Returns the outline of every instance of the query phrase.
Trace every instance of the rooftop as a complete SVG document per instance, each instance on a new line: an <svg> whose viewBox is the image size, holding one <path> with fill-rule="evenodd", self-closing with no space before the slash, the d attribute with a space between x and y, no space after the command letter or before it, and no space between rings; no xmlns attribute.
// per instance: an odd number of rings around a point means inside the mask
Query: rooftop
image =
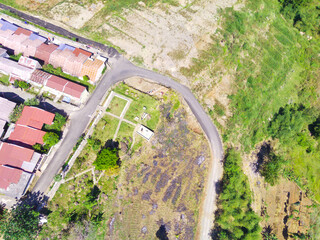
<svg viewBox="0 0 320 240"><path fill-rule="evenodd" d="M9 137L9 140L12 140L10 141L20 143L32 146L36 144L37 143L42 144L44 143L43 138L46 132L30 127L21 125L16 125L14 129L14 130Z"/></svg>
<svg viewBox="0 0 320 240"><path fill-rule="evenodd" d="M16 103L10 101L4 98L0 97L0 119L4 120L5 121L9 122L10 120L9 118L11 113L16 105Z"/></svg>
<svg viewBox="0 0 320 240"><path fill-rule="evenodd" d="M25 106L22 112L21 116L17 122L17 124L32 127L37 129L41 129L43 126L43 124L52 124L53 120L54 120L55 114L48 112L39 108L29 106Z"/></svg>

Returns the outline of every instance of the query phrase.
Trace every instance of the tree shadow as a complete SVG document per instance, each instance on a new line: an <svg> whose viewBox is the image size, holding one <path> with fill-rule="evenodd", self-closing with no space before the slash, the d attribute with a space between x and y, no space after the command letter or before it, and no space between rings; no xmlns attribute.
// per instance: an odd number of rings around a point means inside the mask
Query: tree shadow
<svg viewBox="0 0 320 240"><path fill-rule="evenodd" d="M254 167L256 168L254 170L256 173L260 171L265 158L265 157L269 155L271 151L271 147L269 142L264 142L259 151L257 154L257 161Z"/></svg>
<svg viewBox="0 0 320 240"><path fill-rule="evenodd" d="M114 141L111 139L107 140L107 141L104 146L104 148L107 148L120 150L119 147L119 143L118 141Z"/></svg>
<svg viewBox="0 0 320 240"><path fill-rule="evenodd" d="M159 229L156 233L156 237L161 240L169 240L168 235L166 231L165 225L161 225Z"/></svg>

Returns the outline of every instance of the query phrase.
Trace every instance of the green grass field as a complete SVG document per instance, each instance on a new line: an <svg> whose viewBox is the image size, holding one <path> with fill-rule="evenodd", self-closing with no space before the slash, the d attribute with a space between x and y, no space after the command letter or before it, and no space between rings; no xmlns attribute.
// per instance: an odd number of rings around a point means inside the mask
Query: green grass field
<svg viewBox="0 0 320 240"><path fill-rule="evenodd" d="M157 100L151 96L144 94L121 83L113 90L116 92L132 99L133 100L124 118L135 123L140 123L145 125L151 129L155 129L159 121L160 111L159 113L158 106L159 104ZM147 117L143 120L141 120L143 113L147 113L150 117ZM139 119L137 122L135 119L137 116Z"/></svg>
<svg viewBox="0 0 320 240"><path fill-rule="evenodd" d="M107 110L109 112L115 115L120 116L120 115L122 112L122 111L127 103L127 101L118 97L114 96Z"/></svg>

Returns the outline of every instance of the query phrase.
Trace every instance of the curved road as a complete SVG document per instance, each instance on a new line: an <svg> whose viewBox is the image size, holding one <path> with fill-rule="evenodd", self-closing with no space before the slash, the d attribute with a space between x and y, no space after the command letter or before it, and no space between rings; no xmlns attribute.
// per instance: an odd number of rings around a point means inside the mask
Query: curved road
<svg viewBox="0 0 320 240"><path fill-rule="evenodd" d="M100 103L106 92L111 86L120 81L134 76L138 76L155 81L160 84L173 89L180 93L186 101L199 122L211 146L212 156L213 159L209 165L208 177L204 192L203 203L200 210L197 237L199 239L210 239L209 234L213 224L215 202L216 200L216 183L222 175L223 168L221 162L223 155L223 149L219 134L216 128L209 117L192 93L188 88L175 81L170 78L151 71L137 67L121 56L118 56L117 60L113 65L112 69L105 75L84 107L78 111L72 114L70 127L60 147L34 187L33 192L46 192L54 177L61 168L76 143L78 139L85 130L90 120L90 116L95 112L96 108Z"/></svg>

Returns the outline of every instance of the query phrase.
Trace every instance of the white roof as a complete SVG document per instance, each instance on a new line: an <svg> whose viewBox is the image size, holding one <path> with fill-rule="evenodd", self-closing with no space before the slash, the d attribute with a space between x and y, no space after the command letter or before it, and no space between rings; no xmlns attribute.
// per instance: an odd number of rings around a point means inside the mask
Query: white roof
<svg viewBox="0 0 320 240"><path fill-rule="evenodd" d="M0 120L0 138L2 136L6 122L7 121L5 121L1 119Z"/></svg>
<svg viewBox="0 0 320 240"><path fill-rule="evenodd" d="M140 125L137 131L137 133L149 141L154 134L154 132L146 127L142 125Z"/></svg>
<svg viewBox="0 0 320 240"><path fill-rule="evenodd" d="M13 74L24 80L29 80L31 77L31 75L34 70L21 65L14 61L10 60L6 58L1 58L0 56L0 72L2 72L8 75Z"/></svg>
<svg viewBox="0 0 320 240"><path fill-rule="evenodd" d="M38 61L35 60L27 57L21 56L18 62L21 65L32 69L41 68L41 66Z"/></svg>
<svg viewBox="0 0 320 240"><path fill-rule="evenodd" d="M4 120L5 121L9 121L9 119L10 115L14 108L16 104L15 103L8 100L4 98L0 97L0 119Z"/></svg>

